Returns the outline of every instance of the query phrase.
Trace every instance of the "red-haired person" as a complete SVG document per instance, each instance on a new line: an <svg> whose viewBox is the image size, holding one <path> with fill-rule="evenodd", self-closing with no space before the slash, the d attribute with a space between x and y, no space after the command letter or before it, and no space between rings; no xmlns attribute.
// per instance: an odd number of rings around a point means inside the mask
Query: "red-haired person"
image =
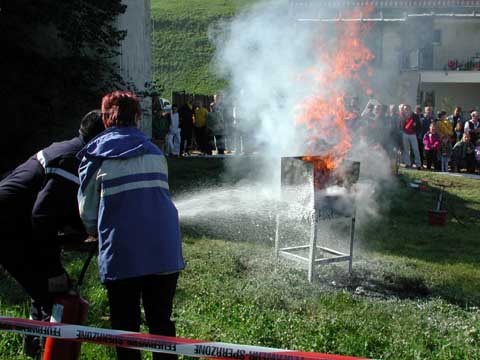
<svg viewBox="0 0 480 360"><path fill-rule="evenodd" d="M153 144L139 128L141 110L138 98L131 92L117 91L103 96L101 110L106 130L86 146L79 154L82 159L80 167L80 187L78 195L80 215L89 234L98 235L99 249L98 261L101 281L107 288L110 307L112 328L137 332L140 328L141 311L140 304L142 300L150 333L175 337L175 327L170 318L179 272L184 268L177 210L171 200L169 193L166 159L158 147ZM139 350L117 348L118 360L133 359L142 359ZM154 353L153 359L176 359L175 355Z"/></svg>

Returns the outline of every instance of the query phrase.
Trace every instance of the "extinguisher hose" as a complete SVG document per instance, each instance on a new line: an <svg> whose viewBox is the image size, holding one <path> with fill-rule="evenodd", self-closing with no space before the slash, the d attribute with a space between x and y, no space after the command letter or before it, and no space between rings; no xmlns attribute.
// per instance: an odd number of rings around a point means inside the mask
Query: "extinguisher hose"
<svg viewBox="0 0 480 360"><path fill-rule="evenodd" d="M92 242L90 251L88 256L83 266L78 279L76 286L78 290L82 285L91 260L95 254L98 246L97 242Z"/></svg>

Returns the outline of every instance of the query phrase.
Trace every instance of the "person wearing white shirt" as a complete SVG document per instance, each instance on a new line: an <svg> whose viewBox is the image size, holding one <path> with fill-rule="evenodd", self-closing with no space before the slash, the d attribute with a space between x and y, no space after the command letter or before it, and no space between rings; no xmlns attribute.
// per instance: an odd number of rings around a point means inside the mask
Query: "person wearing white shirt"
<svg viewBox="0 0 480 360"><path fill-rule="evenodd" d="M479 140L480 131L480 127L479 112L474 110L471 114L471 119L465 123L464 132L470 134L471 140L475 145L476 142L478 138Z"/></svg>
<svg viewBox="0 0 480 360"><path fill-rule="evenodd" d="M167 155L180 156L180 151L181 139L180 134L181 130L179 126L179 116L178 109L177 105L173 104L170 116L170 123L169 130L166 137L167 149Z"/></svg>

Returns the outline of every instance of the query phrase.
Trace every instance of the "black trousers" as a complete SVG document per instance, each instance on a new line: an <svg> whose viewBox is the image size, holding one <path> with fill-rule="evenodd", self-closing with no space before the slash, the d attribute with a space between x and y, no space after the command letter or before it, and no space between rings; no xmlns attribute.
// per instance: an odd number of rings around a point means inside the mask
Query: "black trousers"
<svg viewBox="0 0 480 360"><path fill-rule="evenodd" d="M476 162L475 158L475 154L467 154L466 157L466 164L467 172L472 173L476 172L475 171Z"/></svg>
<svg viewBox="0 0 480 360"><path fill-rule="evenodd" d="M151 334L170 336L175 337L175 325L171 318L174 297L179 273L164 275L151 275L114 281L105 283L107 289L110 307L111 324L113 329L132 331L139 332L141 320L140 298L143 303L147 324ZM141 354L139 350L128 349L117 347L117 360L141 360ZM178 356L171 354L153 353L153 360L176 360Z"/></svg>
<svg viewBox="0 0 480 360"><path fill-rule="evenodd" d="M29 249L31 242L31 231L28 217L24 219L19 218L15 219L10 219L0 214L0 240L2 248L0 252L0 264L24 289L37 305L43 306L48 313L51 309L51 305L53 300L52 294L48 292L48 278L41 267L46 265L38 267L36 259L32 259L31 249Z"/></svg>
<svg viewBox="0 0 480 360"><path fill-rule="evenodd" d="M427 169L430 169L433 164L434 169L438 169L438 151L436 150L426 150L425 153L426 155Z"/></svg>
<svg viewBox="0 0 480 360"><path fill-rule="evenodd" d="M208 150L208 142L207 131L206 127L195 127L195 135L198 147L201 152L206 153Z"/></svg>
<svg viewBox="0 0 480 360"><path fill-rule="evenodd" d="M422 139L419 139L417 138L419 150L420 158L422 166L423 165L425 165L425 158L426 152L424 149L424 144ZM424 150L425 151L425 155L424 152Z"/></svg>
<svg viewBox="0 0 480 360"><path fill-rule="evenodd" d="M192 146L192 141L193 131L192 127L188 127L190 128L182 128L180 134L181 138L180 153L183 154L191 150Z"/></svg>
<svg viewBox="0 0 480 360"><path fill-rule="evenodd" d="M211 155L213 150L217 149L219 155L220 154L224 154L225 150L225 145L224 136L222 135L213 135L209 134L208 137L208 154L210 154Z"/></svg>

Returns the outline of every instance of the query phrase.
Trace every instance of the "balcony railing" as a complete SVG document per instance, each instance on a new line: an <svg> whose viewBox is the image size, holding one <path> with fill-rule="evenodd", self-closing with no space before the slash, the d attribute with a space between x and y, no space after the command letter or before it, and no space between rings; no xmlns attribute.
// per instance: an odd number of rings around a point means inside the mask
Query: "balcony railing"
<svg viewBox="0 0 480 360"><path fill-rule="evenodd" d="M460 60L456 58L448 60L447 64L445 65L443 70L452 71L480 71L480 53L476 53L476 55L471 57L464 61Z"/></svg>
<svg viewBox="0 0 480 360"><path fill-rule="evenodd" d="M437 71L480 71L480 52L478 52L474 55L449 59L446 63L438 63L434 58L432 49L415 49L415 50L405 54L401 57L400 68L405 71L412 70Z"/></svg>

